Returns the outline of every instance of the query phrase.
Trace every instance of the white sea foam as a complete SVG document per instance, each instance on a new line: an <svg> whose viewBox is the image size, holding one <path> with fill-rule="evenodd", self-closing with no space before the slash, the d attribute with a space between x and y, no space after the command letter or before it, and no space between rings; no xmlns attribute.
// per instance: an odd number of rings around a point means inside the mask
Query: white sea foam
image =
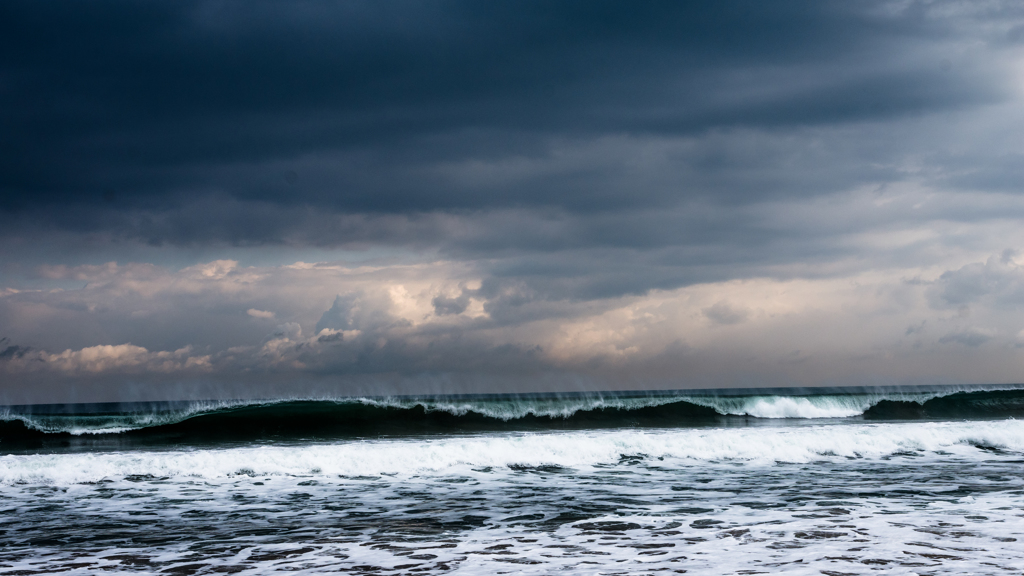
<svg viewBox="0 0 1024 576"><path fill-rule="evenodd" d="M25 482L64 485L133 475L190 476L213 479L243 475L315 475L432 474L466 467L549 466L580 468L616 463L624 456L671 459L681 464L719 461L760 464L854 458L875 459L906 452L933 453L944 451L968 456L981 453L977 446L1024 452L1024 421L1001 421L840 425L719 429L679 429L663 431L626 430L435 437L416 439L360 441L296 445L273 445L178 451L140 451L76 454L7 455L0 457L0 484Z"/></svg>
<svg viewBox="0 0 1024 576"><path fill-rule="evenodd" d="M523 574L639 574L682 571L705 575L762 572L809 575L879 571L901 575L1021 573L1020 460L1024 447L1024 421L966 422L770 424L741 428L518 433L168 450L0 456L0 517L5 518L1 567L13 573L120 574L187 572L256 575L282 571L304 574L334 573Z"/></svg>
<svg viewBox="0 0 1024 576"><path fill-rule="evenodd" d="M910 395L903 394L899 395L773 396L727 397L692 397L687 400L695 404L715 409L719 413L729 415L746 415L761 418L779 419L786 418L818 419L825 418L845 418L859 415L882 400L896 400L922 403L937 396L933 394L920 394Z"/></svg>

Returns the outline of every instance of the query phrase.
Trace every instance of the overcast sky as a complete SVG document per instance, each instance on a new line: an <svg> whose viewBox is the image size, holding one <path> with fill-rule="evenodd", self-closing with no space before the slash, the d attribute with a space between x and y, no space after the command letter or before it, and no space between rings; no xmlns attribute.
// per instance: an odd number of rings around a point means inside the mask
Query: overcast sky
<svg viewBox="0 0 1024 576"><path fill-rule="evenodd" d="M602 2L598 1L435 2L11 1L0 4L0 378L3 403L286 394L476 392L603 389L1024 383L1024 5L1015 1Z"/></svg>

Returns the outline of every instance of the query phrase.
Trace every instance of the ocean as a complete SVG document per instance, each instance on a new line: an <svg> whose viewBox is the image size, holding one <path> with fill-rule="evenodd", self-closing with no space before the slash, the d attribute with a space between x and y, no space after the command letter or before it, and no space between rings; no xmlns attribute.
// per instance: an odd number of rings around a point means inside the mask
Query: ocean
<svg viewBox="0 0 1024 576"><path fill-rule="evenodd" d="M590 394L335 398L6 407L0 414L0 575L71 574L511 574L1017 574L1024 571L1024 419L1024 386L927 389L670 391Z"/></svg>

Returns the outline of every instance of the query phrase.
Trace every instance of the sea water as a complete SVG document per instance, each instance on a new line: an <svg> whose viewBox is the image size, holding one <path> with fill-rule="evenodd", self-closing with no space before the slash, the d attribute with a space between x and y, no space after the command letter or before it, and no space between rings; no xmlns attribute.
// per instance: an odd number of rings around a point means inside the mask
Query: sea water
<svg viewBox="0 0 1024 576"><path fill-rule="evenodd" d="M359 574L769 574L1008 574L1024 572L1024 418L1024 390L946 390L825 394L637 394L537 397L364 398L132 406L10 407L0 430L0 574L240 574L345 572Z"/></svg>

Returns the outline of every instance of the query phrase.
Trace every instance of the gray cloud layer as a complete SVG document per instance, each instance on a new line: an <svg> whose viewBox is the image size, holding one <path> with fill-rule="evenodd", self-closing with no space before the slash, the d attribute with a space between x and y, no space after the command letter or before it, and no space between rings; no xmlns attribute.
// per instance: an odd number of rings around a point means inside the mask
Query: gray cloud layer
<svg viewBox="0 0 1024 576"><path fill-rule="evenodd" d="M220 379L245 373L370 374L438 375L557 372L563 378L615 372L621 382L672 384L680 372L703 375L680 384L738 385L768 379L826 383L829 364L849 383L867 369L839 353L846 344L810 352L799 333L839 322L866 353L916 338L918 350L876 376L890 383L928 380L922 357L956 346L966 365L1010 366L1019 329L986 314L999 310L1014 318L1020 280L1013 250L1021 247L1024 114L1024 8L1013 2L652 2L636 5L608 2L197 2L6 2L0 9L0 337L9 338L0 357L22 377L48 362L72 380L96 369ZM774 335L792 347L769 351L743 346L789 298L773 291L794 282L815 282L814 295L837 289L839 280L869 283L885 294L865 316L848 315L837 294L816 313L802 309ZM300 282L286 266L315 252L346 271L358 260L378 270L369 276L308 271ZM733 298L693 295L708 286L728 292L735 282L763 282L775 305L748 291ZM649 327L609 317L665 299ZM275 263L219 269L214 261L274 253ZM885 310L894 318L883 331L866 318ZM659 328L671 318L706 332ZM584 324L610 329L604 336L576 334ZM776 369L785 358L819 368ZM724 331L736 331L736 345L712 340ZM401 307L405 293L415 293L415 314ZM982 379L1014 378L1001 367Z"/></svg>

